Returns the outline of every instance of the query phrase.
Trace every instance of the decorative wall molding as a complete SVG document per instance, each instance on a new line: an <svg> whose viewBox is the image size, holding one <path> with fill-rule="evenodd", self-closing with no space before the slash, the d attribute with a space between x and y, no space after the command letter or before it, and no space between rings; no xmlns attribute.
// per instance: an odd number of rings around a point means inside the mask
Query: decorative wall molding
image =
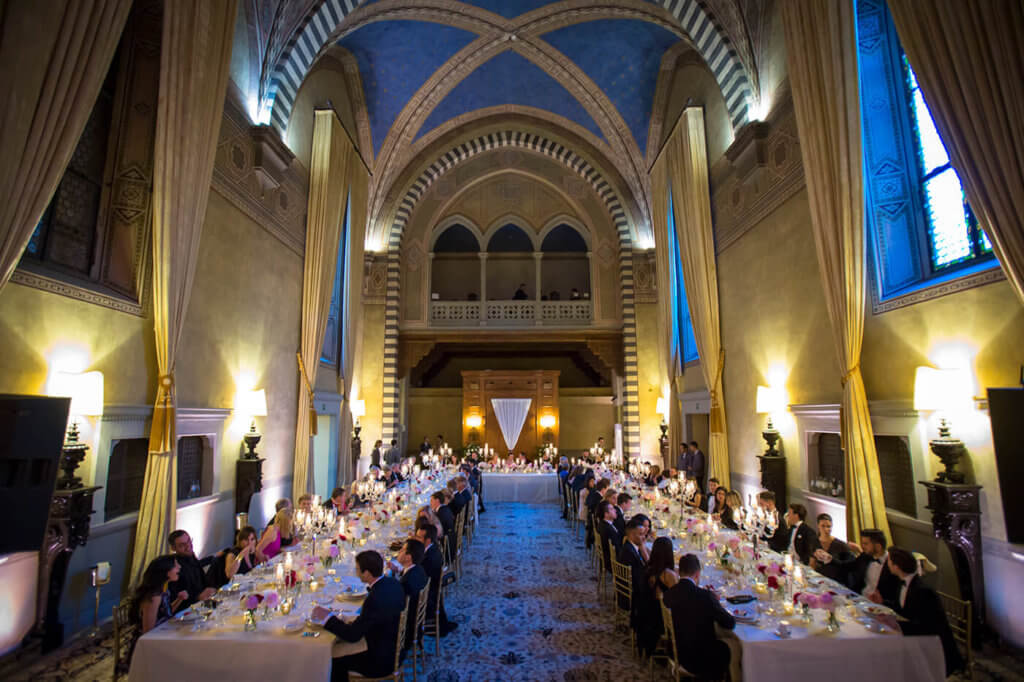
<svg viewBox="0 0 1024 682"><path fill-rule="evenodd" d="M305 243L305 221L308 192L308 175L293 158L287 167L280 171L279 185L275 187L267 183L265 174L256 169L261 150L266 146L265 127L252 126L233 92L226 98L217 149L211 187L299 256L303 256Z"/></svg>
<svg viewBox="0 0 1024 682"><path fill-rule="evenodd" d="M633 265L636 299L637 303L658 303L656 260L655 250L651 249L642 251L637 250L633 252Z"/></svg>
<svg viewBox="0 0 1024 682"><path fill-rule="evenodd" d="M879 288L873 271L869 267L872 314L879 314L966 290L980 286L1004 280L1006 275L998 264L995 267L929 286L910 293L883 301L879 300Z"/></svg>
<svg viewBox="0 0 1024 682"><path fill-rule="evenodd" d="M141 303L112 294L107 294L85 286L78 285L69 280L59 279L33 271L21 265L13 274L10 281L22 285L75 299L81 301L137 316L142 317L146 315L146 308L145 301ZM149 286L143 290L148 293Z"/></svg>

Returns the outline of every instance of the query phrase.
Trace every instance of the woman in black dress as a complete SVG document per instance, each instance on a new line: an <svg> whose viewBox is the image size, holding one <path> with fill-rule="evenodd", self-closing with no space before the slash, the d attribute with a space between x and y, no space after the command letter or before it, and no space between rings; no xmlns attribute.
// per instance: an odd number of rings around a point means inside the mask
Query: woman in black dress
<svg viewBox="0 0 1024 682"><path fill-rule="evenodd" d="M168 584L175 581L179 578L180 567L174 555L164 555L155 559L147 566L141 582L136 588L133 594L131 613L140 627L142 635L161 623L171 618L175 610L188 596L187 591L182 591L172 598L168 590Z"/></svg>
<svg viewBox="0 0 1024 682"><path fill-rule="evenodd" d="M830 515L823 513L818 515L817 519L819 547L813 553L810 565L821 574L840 583L845 583L847 567L855 559L848 545L831 535L833 521Z"/></svg>

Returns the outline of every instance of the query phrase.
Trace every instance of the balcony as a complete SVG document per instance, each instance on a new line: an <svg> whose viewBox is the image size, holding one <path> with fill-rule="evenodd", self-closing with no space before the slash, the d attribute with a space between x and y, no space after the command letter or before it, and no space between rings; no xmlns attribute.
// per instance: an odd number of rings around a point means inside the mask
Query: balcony
<svg viewBox="0 0 1024 682"><path fill-rule="evenodd" d="M592 301L586 299L558 301L509 300L505 301L431 301L430 318L432 326L464 327L468 326L507 327L560 326L589 326L592 319Z"/></svg>

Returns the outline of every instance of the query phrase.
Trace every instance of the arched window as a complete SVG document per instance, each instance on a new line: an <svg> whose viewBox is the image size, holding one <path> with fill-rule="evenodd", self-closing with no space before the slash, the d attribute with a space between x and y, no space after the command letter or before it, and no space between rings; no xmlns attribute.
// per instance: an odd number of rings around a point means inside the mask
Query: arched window
<svg viewBox="0 0 1024 682"><path fill-rule="evenodd" d="M585 240L575 228L564 222L549 230L542 241L541 248L543 255L541 262L541 295L552 301L589 299L591 290L590 275L590 260L587 254L588 248Z"/></svg>
<svg viewBox="0 0 1024 682"><path fill-rule="evenodd" d="M488 253L533 252L533 244L528 235L518 226L510 223L503 226L493 233L488 243L487 249Z"/></svg>
<svg viewBox="0 0 1024 682"><path fill-rule="evenodd" d="M896 298L917 290L997 266L990 246L968 205L959 179L953 168L901 46L885 0L858 0L858 41L863 139L865 211L868 234L869 262L880 302Z"/></svg>
<svg viewBox="0 0 1024 682"><path fill-rule="evenodd" d="M486 267L487 301L526 300L537 300L537 265L533 256L534 242L523 228L513 223L506 223L492 233L487 243L487 262Z"/></svg>
<svg viewBox="0 0 1024 682"><path fill-rule="evenodd" d="M436 239L432 248L431 281L431 299L439 301L478 301L480 294L480 260L478 256L480 245L474 232L464 225L455 223L447 227Z"/></svg>

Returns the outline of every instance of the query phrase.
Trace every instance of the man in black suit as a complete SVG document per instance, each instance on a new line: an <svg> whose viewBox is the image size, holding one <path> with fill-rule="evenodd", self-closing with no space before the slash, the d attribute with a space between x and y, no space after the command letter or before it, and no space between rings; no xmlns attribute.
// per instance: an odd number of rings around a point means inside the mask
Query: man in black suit
<svg viewBox="0 0 1024 682"><path fill-rule="evenodd" d="M454 548L455 544L455 518L453 512L445 503L445 495L440 491L436 491L431 497L428 504L438 517L441 523L444 537L448 548ZM449 555L448 560L452 558Z"/></svg>
<svg viewBox="0 0 1024 682"><path fill-rule="evenodd" d="M963 668L964 662L957 646L938 595L934 590L924 584L917 572L918 568L917 562L909 551L896 547L891 547L888 551L887 568L898 579L900 587L896 602L892 605L895 611L908 621L899 624L904 635L915 636L938 636L942 644L946 667L946 676Z"/></svg>
<svg viewBox="0 0 1024 682"><path fill-rule="evenodd" d="M409 600L409 612L407 624L407 632L405 640L405 649L410 649L416 632L416 617L419 601L423 590L428 584L428 579L425 571L421 565L425 551L424 545L420 541L410 538L405 541L397 557L399 580ZM424 599L427 595L422 595Z"/></svg>
<svg viewBox="0 0 1024 682"><path fill-rule="evenodd" d="M610 480L606 478L601 478L589 493L585 499L585 504L587 511L587 528L585 544L588 549L593 546L595 538L594 516L596 513L597 506L603 498L604 493L610 484Z"/></svg>
<svg viewBox="0 0 1024 682"><path fill-rule="evenodd" d="M720 605L717 595L699 587L701 568L699 560L694 554L686 554L679 560L679 582L663 594L663 603L671 610L675 633L678 660L685 669L699 678L724 679L729 668L731 654L727 645L716 638L715 625L730 630L735 629L735 618Z"/></svg>
<svg viewBox="0 0 1024 682"><path fill-rule="evenodd" d="M419 453L421 456L429 453L432 448L431 442L427 436L424 436L423 440L420 445L419 449Z"/></svg>
<svg viewBox="0 0 1024 682"><path fill-rule="evenodd" d="M690 455L689 460L690 471L687 472L687 477L695 480L699 490L703 490L706 473L706 458L704 454L700 449L696 441L689 442L689 451Z"/></svg>
<svg viewBox="0 0 1024 682"><path fill-rule="evenodd" d="M875 602L893 606L899 597L900 581L888 568L887 543L884 533L877 529L862 529L860 536L860 547L862 551L851 563L848 573L848 584L850 588Z"/></svg>
<svg viewBox="0 0 1024 682"><path fill-rule="evenodd" d="M617 515L614 524L616 529L619 533L620 543L625 534L626 517L631 505L632 497L627 493L618 493L616 508Z"/></svg>
<svg viewBox="0 0 1024 682"><path fill-rule="evenodd" d="M638 647L649 655L656 645L661 631L660 622L654 618L657 607L655 595L648 585L646 572L647 564L640 550L644 535L644 522L635 516L626 523L626 536L618 552L618 561L629 566L631 571L632 595L630 626L636 632ZM620 605L625 608L625 604Z"/></svg>
<svg viewBox="0 0 1024 682"><path fill-rule="evenodd" d="M384 561L380 554L374 551L362 551L356 557L356 566L359 577L368 587L368 595L362 606L358 616L352 623L347 623L336 617L328 610L319 606L314 607L311 617L313 621L321 623L326 630L344 641L353 642L366 638L367 651L334 659L332 665L331 682L347 682L350 669L365 676L377 677L386 675L392 672L395 660L395 650L400 616L406 605L405 591L397 580L383 575Z"/></svg>
<svg viewBox="0 0 1024 682"><path fill-rule="evenodd" d="M334 509L339 514L343 513L340 508L344 501L345 490L340 487L336 487L332 492L329 498L322 503L323 508L328 511Z"/></svg>
<svg viewBox="0 0 1024 682"><path fill-rule="evenodd" d="M448 621L441 593L441 581L444 562L440 550L436 544L437 534L436 527L424 518L418 518L416 524L415 537L424 545L424 554L421 564L428 579L428 619L432 620L437 612L440 623L440 631L443 637L458 627L456 623Z"/></svg>
<svg viewBox="0 0 1024 682"><path fill-rule="evenodd" d="M788 551L797 555L801 563L808 564L812 555L819 546L817 534L804 522L808 511L802 504L795 503L789 505L786 520L790 528Z"/></svg>
<svg viewBox="0 0 1024 682"><path fill-rule="evenodd" d="M776 512L778 523L771 536L762 536L761 539L767 542L770 548L774 551L780 553L786 552L789 545L790 536L788 527L785 520L782 516L777 514L776 503L776 499L774 493L770 491L764 491L758 494L758 504L762 508L769 514Z"/></svg>
<svg viewBox="0 0 1024 682"><path fill-rule="evenodd" d="M217 592L217 587L211 584L211 575L206 572L206 568L212 564L215 557L211 556L200 559L196 557L190 535L186 531L178 529L170 533L168 537L168 543L180 567L178 580L169 584L170 594L176 595L182 591L188 592L188 597L179 604L177 610L180 611L197 602L211 598Z"/></svg>
<svg viewBox="0 0 1024 682"><path fill-rule="evenodd" d="M611 550L617 556L622 544L622 537L614 524L618 515L614 506L605 501L598 504L598 515L601 520L598 529L598 534L600 538L600 544L605 566L607 572L611 573Z"/></svg>

